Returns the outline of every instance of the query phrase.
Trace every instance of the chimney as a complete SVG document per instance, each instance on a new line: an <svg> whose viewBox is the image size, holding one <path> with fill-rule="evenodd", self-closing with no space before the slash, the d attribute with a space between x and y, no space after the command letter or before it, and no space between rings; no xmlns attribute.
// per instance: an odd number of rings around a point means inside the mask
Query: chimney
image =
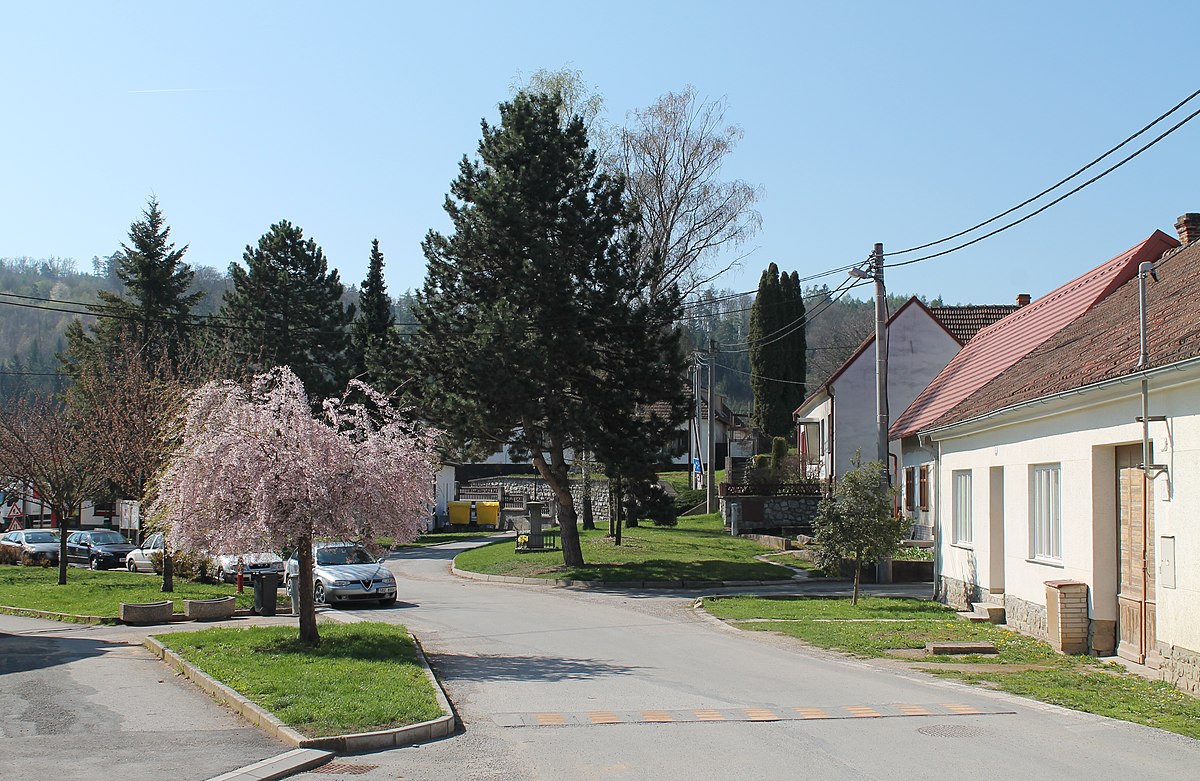
<svg viewBox="0 0 1200 781"><path fill-rule="evenodd" d="M1016 300L1016 304L1020 307L1026 306L1030 304L1031 298L1030 294L1026 293L1022 293L1017 296Z"/></svg>
<svg viewBox="0 0 1200 781"><path fill-rule="evenodd" d="M1183 245L1187 245L1200 239L1200 213L1185 213L1178 218L1175 226L1178 233L1179 239Z"/></svg>

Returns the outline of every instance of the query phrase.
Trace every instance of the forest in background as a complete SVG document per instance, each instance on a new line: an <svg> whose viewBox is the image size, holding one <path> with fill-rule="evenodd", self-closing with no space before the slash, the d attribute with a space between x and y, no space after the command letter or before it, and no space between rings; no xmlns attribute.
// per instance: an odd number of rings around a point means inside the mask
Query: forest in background
<svg viewBox="0 0 1200 781"><path fill-rule="evenodd" d="M93 257L90 271L81 270L73 259L0 258L0 291L28 298L3 300L0 319L0 399L30 388L61 391L60 364L56 355L64 350L67 323L79 315L62 309L82 310L86 304L95 303L98 290L121 293L121 283L114 274L112 257ZM744 344L748 339L753 292L737 295L732 291L708 288L688 303L684 323L686 349L705 353L710 337L718 342L716 393L725 395L734 411L749 413L752 407L749 352L723 349L719 346ZM873 329L873 303L844 296L828 304L831 294L826 285L805 288L807 347L807 393L825 380L858 346ZM194 288L207 294L194 311L201 316L216 313L231 282L229 274L208 266L195 266ZM393 298L393 311L399 332L411 331L413 291L406 291ZM358 302L358 284L347 282L343 302ZM894 312L908 297L889 294L889 306ZM89 315L81 316L85 325L93 319Z"/></svg>

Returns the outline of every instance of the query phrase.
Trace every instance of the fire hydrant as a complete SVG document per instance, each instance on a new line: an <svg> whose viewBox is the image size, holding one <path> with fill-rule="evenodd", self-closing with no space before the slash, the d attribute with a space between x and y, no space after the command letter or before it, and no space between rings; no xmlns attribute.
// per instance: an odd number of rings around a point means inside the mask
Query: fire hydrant
<svg viewBox="0 0 1200 781"><path fill-rule="evenodd" d="M239 557L237 562L236 571L236 590L238 594L243 593L244 587L244 561L242 557Z"/></svg>

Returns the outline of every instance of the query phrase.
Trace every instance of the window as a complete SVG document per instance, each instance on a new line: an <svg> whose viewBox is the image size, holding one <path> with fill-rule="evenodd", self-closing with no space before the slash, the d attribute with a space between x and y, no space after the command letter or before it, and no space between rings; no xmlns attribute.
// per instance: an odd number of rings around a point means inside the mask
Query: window
<svg viewBox="0 0 1200 781"><path fill-rule="evenodd" d="M912 467L907 467L905 471L904 481L905 507L910 512L915 509L915 493L916 483L915 474L916 470Z"/></svg>
<svg viewBox="0 0 1200 781"><path fill-rule="evenodd" d="M919 469L919 485L918 489L919 509L923 511L929 511L929 505L928 466L921 466Z"/></svg>
<svg viewBox="0 0 1200 781"><path fill-rule="evenodd" d="M953 542L959 544L971 544L973 538L972 529L972 487L970 470L955 470L952 475L953 507Z"/></svg>
<svg viewBox="0 0 1200 781"><path fill-rule="evenodd" d="M1061 561L1062 555L1061 482L1059 464L1033 465L1030 470L1030 546L1032 558Z"/></svg>

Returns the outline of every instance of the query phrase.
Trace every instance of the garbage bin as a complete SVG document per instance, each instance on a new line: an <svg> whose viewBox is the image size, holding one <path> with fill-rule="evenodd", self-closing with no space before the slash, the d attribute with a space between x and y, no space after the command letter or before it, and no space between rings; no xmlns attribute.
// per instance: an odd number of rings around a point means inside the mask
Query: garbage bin
<svg viewBox="0 0 1200 781"><path fill-rule="evenodd" d="M276 612L276 598L278 586L278 575L272 572L258 574L254 580L254 597L253 612L258 615L265 616L274 616Z"/></svg>

